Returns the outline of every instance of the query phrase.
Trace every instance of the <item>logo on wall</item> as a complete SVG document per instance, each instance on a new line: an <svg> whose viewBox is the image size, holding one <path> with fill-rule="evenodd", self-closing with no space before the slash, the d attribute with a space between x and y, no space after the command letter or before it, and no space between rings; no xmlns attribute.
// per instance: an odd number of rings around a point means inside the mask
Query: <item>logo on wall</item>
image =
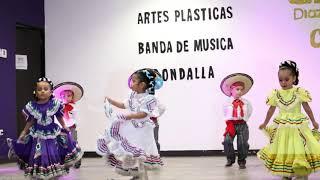
<svg viewBox="0 0 320 180"><path fill-rule="evenodd" d="M0 48L0 58L7 58L7 50L5 49Z"/></svg>
<svg viewBox="0 0 320 180"><path fill-rule="evenodd" d="M312 8L303 8L298 7L300 8L294 8L294 20L312 19L319 18L320 20L320 8L316 9ZM320 48L320 26L319 28L312 30L310 34L310 43L312 47L316 48ZM316 4L320 5L320 0L289 0L290 4L299 5L299 6L304 5L309 5Z"/></svg>

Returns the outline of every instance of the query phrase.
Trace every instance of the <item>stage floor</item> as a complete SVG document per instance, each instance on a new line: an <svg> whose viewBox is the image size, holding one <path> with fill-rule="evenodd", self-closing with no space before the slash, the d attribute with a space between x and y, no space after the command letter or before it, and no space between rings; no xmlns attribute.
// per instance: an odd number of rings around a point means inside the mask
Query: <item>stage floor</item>
<svg viewBox="0 0 320 180"><path fill-rule="evenodd" d="M208 157L164 157L163 160L165 164L161 170L148 172L150 180L271 180L282 179L279 177L270 175L261 162L254 155L247 158L247 169L239 170L238 165L234 163L233 167L227 168L224 167L225 161L225 157L216 157L210 156ZM83 158L81 169L71 169L69 174L58 179L61 180L108 180L112 179L117 180L128 180L131 178L129 177L117 175L112 169L104 165L104 159L100 158ZM15 163L10 163L8 164L0 164L0 180L25 180L23 172L18 169ZM309 180L320 180L320 171L309 176Z"/></svg>

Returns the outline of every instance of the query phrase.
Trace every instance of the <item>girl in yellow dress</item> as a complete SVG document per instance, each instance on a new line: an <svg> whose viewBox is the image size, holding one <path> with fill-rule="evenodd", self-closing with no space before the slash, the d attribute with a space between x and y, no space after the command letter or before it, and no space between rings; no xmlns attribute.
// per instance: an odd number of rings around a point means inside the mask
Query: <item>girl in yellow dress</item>
<svg viewBox="0 0 320 180"><path fill-rule="evenodd" d="M320 170L320 144L318 140L314 135L318 133L319 124L315 121L312 110L308 104L311 100L309 92L302 88L294 86L298 84L299 71L295 62L291 61L286 61L280 64L278 74L281 89L272 91L271 95L267 99L267 104L271 106L268 111L264 122L258 127L264 130L270 138L270 143L259 151L257 155L263 161L265 165L274 175L278 175L284 177L281 179L290 179L295 176L299 179L308 179L308 175L316 171ZM267 127L268 123L275 111L277 106L279 109L279 114L274 119L272 124ZM309 118L315 130L312 130L308 127ZM301 105L308 116L308 117L301 112Z"/></svg>

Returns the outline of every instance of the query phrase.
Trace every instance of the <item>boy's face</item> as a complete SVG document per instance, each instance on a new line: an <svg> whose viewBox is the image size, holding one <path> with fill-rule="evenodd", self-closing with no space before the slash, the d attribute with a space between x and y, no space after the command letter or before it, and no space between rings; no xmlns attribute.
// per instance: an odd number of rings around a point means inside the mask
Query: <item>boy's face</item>
<svg viewBox="0 0 320 180"><path fill-rule="evenodd" d="M231 96L236 99L241 97L243 94L243 88L244 90L243 86L237 85L235 86L231 86Z"/></svg>
<svg viewBox="0 0 320 180"><path fill-rule="evenodd" d="M73 92L69 90L64 90L66 91L62 91L60 95L60 96L64 103L68 103L72 102L73 98Z"/></svg>

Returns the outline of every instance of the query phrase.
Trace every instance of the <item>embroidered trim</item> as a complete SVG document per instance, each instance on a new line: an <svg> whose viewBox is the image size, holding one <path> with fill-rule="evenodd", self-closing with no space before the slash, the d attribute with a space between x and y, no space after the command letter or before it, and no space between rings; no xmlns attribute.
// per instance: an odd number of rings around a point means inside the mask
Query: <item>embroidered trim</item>
<svg viewBox="0 0 320 180"><path fill-rule="evenodd" d="M29 113L37 122L39 124L43 126L45 126L51 124L53 121L54 120L50 117L54 115L58 112L58 111L61 105L59 101L57 99L53 99L55 100L52 100L52 107L48 107L50 108L46 111L46 115L47 116L43 117L43 114L36 108L32 102L30 102L25 106L26 112L24 109L23 111L27 116L27 121L30 117L29 118ZM49 103L51 103L50 101Z"/></svg>
<svg viewBox="0 0 320 180"><path fill-rule="evenodd" d="M297 98L296 94L295 93L294 91L293 94L290 100L289 101L285 101L278 90L277 89L277 94L276 92L277 98L278 98L280 103L286 106L288 106L295 102Z"/></svg>

